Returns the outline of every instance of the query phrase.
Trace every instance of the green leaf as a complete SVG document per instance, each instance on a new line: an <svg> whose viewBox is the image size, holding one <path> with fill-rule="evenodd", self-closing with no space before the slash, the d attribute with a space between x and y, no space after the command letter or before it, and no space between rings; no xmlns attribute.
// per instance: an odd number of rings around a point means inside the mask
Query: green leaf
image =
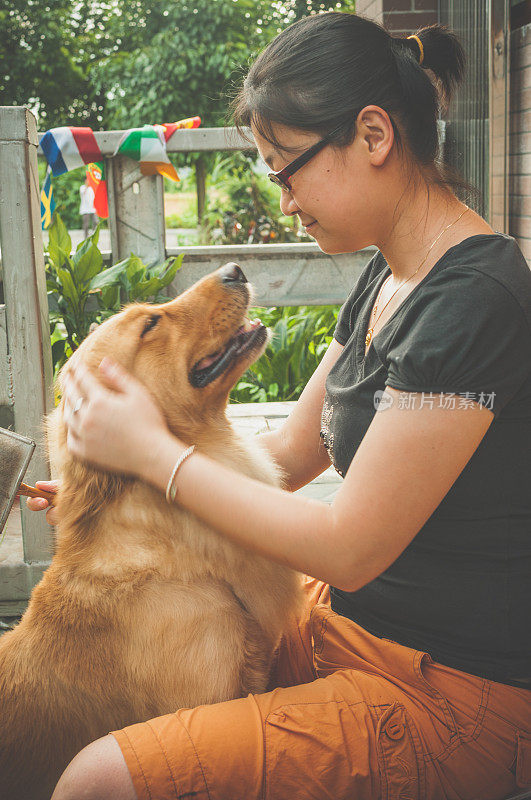
<svg viewBox="0 0 531 800"><path fill-rule="evenodd" d="M55 341L52 345L52 360L54 365L56 364L64 357L65 353L66 339L62 338Z"/></svg>
<svg viewBox="0 0 531 800"><path fill-rule="evenodd" d="M69 257L72 249L72 244L71 239L60 215L56 212L53 222L49 229L49 236L48 253L55 267L63 267L65 255Z"/></svg>
<svg viewBox="0 0 531 800"><path fill-rule="evenodd" d="M132 288L130 300L140 300L144 301L153 296L154 296L161 287L160 281L156 276L146 281L141 281Z"/></svg>
<svg viewBox="0 0 531 800"><path fill-rule="evenodd" d="M139 257L132 254L131 255L126 264L124 272L128 282L132 287L141 282L142 279L146 272L146 267Z"/></svg>
<svg viewBox="0 0 531 800"><path fill-rule="evenodd" d="M48 306L50 314L54 313L58 313L60 310L58 297L55 291L50 291L47 293L48 301Z"/></svg>
<svg viewBox="0 0 531 800"><path fill-rule="evenodd" d="M172 260L171 258L164 262L162 271L158 275L160 283L160 288L164 288L172 282L177 272L181 269L184 256L182 252L179 256Z"/></svg>
<svg viewBox="0 0 531 800"><path fill-rule="evenodd" d="M76 281L83 284L88 282L100 272L103 264L103 259L101 253L95 244L88 239L78 249L72 258L73 264L73 270Z"/></svg>
<svg viewBox="0 0 531 800"><path fill-rule="evenodd" d="M111 309L117 312L120 310L120 288L118 284L100 289L101 293L99 299L103 307L107 309Z"/></svg>
<svg viewBox="0 0 531 800"><path fill-rule="evenodd" d="M79 294L74 283L72 276L69 270L58 266L57 273L62 285L62 290L65 297L70 301L73 306L77 305L79 301Z"/></svg>
<svg viewBox="0 0 531 800"><path fill-rule="evenodd" d="M120 283L120 277L125 273L127 265L130 259L128 258L100 272L90 281L89 288L91 291Z"/></svg>

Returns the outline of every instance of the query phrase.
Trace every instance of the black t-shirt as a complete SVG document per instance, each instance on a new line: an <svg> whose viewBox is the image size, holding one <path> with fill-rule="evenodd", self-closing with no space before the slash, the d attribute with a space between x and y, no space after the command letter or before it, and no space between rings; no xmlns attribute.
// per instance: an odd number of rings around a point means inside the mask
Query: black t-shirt
<svg viewBox="0 0 531 800"><path fill-rule="evenodd" d="M344 476L375 413L375 397L388 385L404 392L400 397L408 403L408 392L420 392L422 404L449 402L449 392L456 406L476 400L492 410L494 418L481 443L441 503L397 560L377 578L353 593L331 588L332 610L350 618L375 635L430 653L435 661L497 682L531 686L531 272L514 238L503 233L474 235L449 249L404 300L373 339L365 359L364 350L370 312L383 281L392 273L379 250L368 264L340 312L334 336L345 348L327 377L321 435L336 470ZM436 471L436 461L427 467Z"/></svg>

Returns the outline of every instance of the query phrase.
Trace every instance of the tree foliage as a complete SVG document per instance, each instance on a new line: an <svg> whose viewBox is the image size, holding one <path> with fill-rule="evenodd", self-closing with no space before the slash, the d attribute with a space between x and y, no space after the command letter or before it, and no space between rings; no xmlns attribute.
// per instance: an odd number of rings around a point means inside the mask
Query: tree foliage
<svg viewBox="0 0 531 800"><path fill-rule="evenodd" d="M90 68L99 51L95 44L102 35L102 29L97 26L98 14L93 13L90 20L85 3L68 0L3 0L0 11L0 105L26 105L37 115L41 131L56 125L73 124L98 126L104 106L104 97L99 95L90 78Z"/></svg>
<svg viewBox="0 0 531 800"><path fill-rule="evenodd" d="M135 3L125 5L122 14L111 21L117 40L121 40L123 31L135 25L143 32L135 48L128 51L121 50L101 60L93 72L94 83L108 98L107 109L113 127L141 124L149 120L168 121L195 114L201 116L203 125L210 127L224 125L226 104L223 91L233 71L249 57L250 52L261 44L254 15L256 3L252 0L180 0L176 3L165 0L145 0L140 14Z"/></svg>
<svg viewBox="0 0 531 800"><path fill-rule="evenodd" d="M316 0L118 0L3 0L0 11L0 105L27 105L38 115L40 130L57 125L74 124L105 128L138 125L149 120L164 121L195 113L203 117L203 125L216 126L226 123L226 89L245 72L252 58L285 26L306 15L328 10L354 11L354 0L331 3Z"/></svg>
<svg viewBox="0 0 531 800"><path fill-rule="evenodd" d="M128 40L128 50L121 49L100 60L92 71L94 84L106 98L107 117L112 127L120 128L152 121L168 121L199 114L205 127L218 127L228 123L227 100L235 85L239 84L253 57L285 26L307 14L330 9L352 8L352 2L330 4L311 0L290 0L272 3L264 0L145 0L141 3L134 1L121 4L121 13L108 20L115 42L122 42L130 29L136 30L136 41ZM208 157L202 154L187 159L196 169L199 222L203 222L204 205L203 200Z"/></svg>

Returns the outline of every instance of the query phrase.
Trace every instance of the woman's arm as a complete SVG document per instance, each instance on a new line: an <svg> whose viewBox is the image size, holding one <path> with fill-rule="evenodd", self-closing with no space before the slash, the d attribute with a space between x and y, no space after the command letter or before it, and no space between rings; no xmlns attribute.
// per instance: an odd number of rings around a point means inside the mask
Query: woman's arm
<svg viewBox="0 0 531 800"><path fill-rule="evenodd" d="M322 472L330 465L329 457L319 435L320 431L321 411L324 400L326 376L344 348L337 341L333 339L318 367L308 382L291 414L282 427L277 430L266 434L262 434L259 438L283 470L287 481L286 489L292 492L305 485ZM29 508L36 511L48 509L49 503L44 498L28 498L26 502ZM58 481L37 481L36 487L53 491L58 491ZM54 506L47 511L46 518L50 526L58 523L57 510Z"/></svg>
<svg viewBox="0 0 531 800"><path fill-rule="evenodd" d="M354 591L376 577L398 557L443 499L480 443L494 417L491 411L476 403L458 409L399 407L397 390L385 388L394 401L391 407L376 413L331 506L266 485L236 472L197 452L179 469L177 502L231 540L256 553L320 579L346 591ZM116 390L110 392L80 366L73 373L67 388L68 447L74 455L110 469L133 472L164 492L175 462L186 447L160 423L158 410L143 387L120 369L107 374L107 382ZM79 396L91 397L78 414L71 414L72 402ZM146 438L153 444L146 455ZM138 419L148 420L139 427Z"/></svg>
<svg viewBox="0 0 531 800"><path fill-rule="evenodd" d="M284 424L276 431L261 435L259 439L268 449L275 460L284 470L287 481L287 489L292 492L305 485L330 466L330 459L320 437L321 415L325 394L325 383L329 372L343 350L343 346L333 339L320 363L307 384L293 410Z"/></svg>

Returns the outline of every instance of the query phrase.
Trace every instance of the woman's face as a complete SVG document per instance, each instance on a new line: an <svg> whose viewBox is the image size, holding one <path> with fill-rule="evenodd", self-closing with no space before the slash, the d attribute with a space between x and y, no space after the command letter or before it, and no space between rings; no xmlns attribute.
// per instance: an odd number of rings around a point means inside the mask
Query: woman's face
<svg viewBox="0 0 531 800"><path fill-rule="evenodd" d="M359 113L357 135L351 144L338 150L328 144L290 178L292 191L280 190L280 207L284 215L297 215L308 234L314 238L322 251L328 253L352 252L376 243L381 226L385 225L388 207L392 209L392 200L389 183L393 177L390 154L394 138L392 127L386 112L375 106L367 106ZM275 137L290 151L278 150L251 125L258 151L263 160L276 172L284 167L321 138L316 134L275 124Z"/></svg>

